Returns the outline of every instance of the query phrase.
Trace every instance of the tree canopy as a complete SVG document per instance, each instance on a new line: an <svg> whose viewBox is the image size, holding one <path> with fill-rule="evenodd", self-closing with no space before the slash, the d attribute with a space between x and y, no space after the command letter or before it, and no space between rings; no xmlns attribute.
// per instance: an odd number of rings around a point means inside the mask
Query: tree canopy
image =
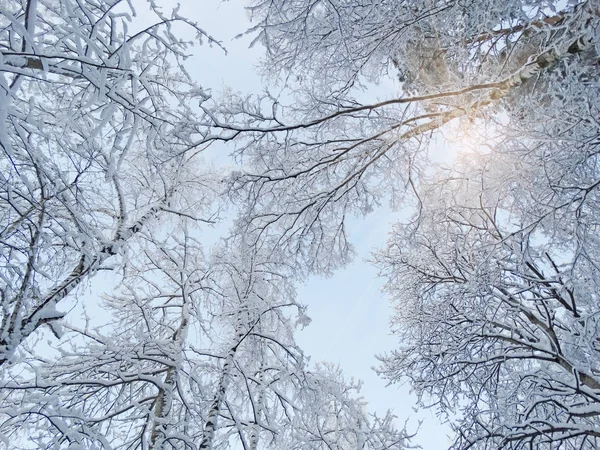
<svg viewBox="0 0 600 450"><path fill-rule="evenodd" d="M456 432L455 448L596 448L598 444L600 369L599 365L597 206L599 128L598 81L598 30L600 15L596 2L365 2L300 2L255 2L252 11L258 18L255 32L268 51L266 70L275 67L294 97L288 105L260 115L247 104L229 111L221 125L230 130L235 120L254 130L239 151L255 164L252 170L233 177L232 190L247 209L241 220L243 229L255 237L256 245L268 245L294 259L304 271L323 271L344 263L350 253L344 226L351 214L365 214L386 200L415 212L411 218L392 228L388 245L375 256L396 309L392 327L399 340L399 349L382 357L381 374L394 383L409 380L424 405L433 405L449 419ZM401 91L377 102L364 103L364 91L395 73L401 81ZM457 156L441 163L436 149L448 135L455 136Z"/></svg>
<svg viewBox="0 0 600 450"><path fill-rule="evenodd" d="M595 1L250 0L247 4L253 42L266 50L260 67L267 87L262 96L212 95L189 76L184 61L193 43L181 39L182 26L201 41L222 45L176 9L166 15L158 3L111 0L0 0L0 297L3 313L0 329L0 439L6 448L91 449L402 449L411 444L391 415L369 415L355 385L331 365L311 365L294 340L295 329L309 324L305 306L296 298L295 286L309 274L329 274L351 261L353 250L346 224L387 202L411 217L392 227L387 245L374 255L395 310L391 331L398 337L398 350L380 356L379 373L393 383L409 381L422 406L433 406L455 430L454 448L595 448L600 446L600 328L598 210L600 123L600 8ZM72 306L83 286L100 273L111 273L101 300ZM234 169L204 165L203 152L214 143L229 143ZM206 230L211 224L230 229L214 245ZM139 22L135 8L144 6L154 19ZM376 86L385 86L386 98L369 96ZM456 155L439 157L450 148Z"/></svg>

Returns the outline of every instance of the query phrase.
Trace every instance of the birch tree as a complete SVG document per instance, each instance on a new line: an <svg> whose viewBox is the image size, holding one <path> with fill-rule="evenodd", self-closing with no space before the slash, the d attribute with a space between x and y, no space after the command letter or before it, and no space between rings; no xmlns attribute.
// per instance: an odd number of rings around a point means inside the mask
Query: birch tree
<svg viewBox="0 0 600 450"><path fill-rule="evenodd" d="M132 4L120 1L23 1L0 1L0 211L1 299L3 315L0 334L0 365L10 360L21 343L42 325L52 325L65 314L56 306L95 272L117 266L127 243L160 214L174 211L184 189L179 172L202 140L201 118L190 108L190 102L205 99L203 91L189 79L182 64L188 44L174 34L179 23L191 28L199 39L210 39L198 26L174 13L167 17L152 1L146 5L154 18L140 30Z"/></svg>
<svg viewBox="0 0 600 450"><path fill-rule="evenodd" d="M413 222L397 226L379 260L398 308L396 322L402 348L384 358L383 373L394 381L408 378L422 398L456 419L456 447L596 447L598 431L597 295L596 206L598 122L598 7L593 1L392 2L256 0L249 8L257 24L250 32L267 50L264 70L274 83L262 98L235 97L216 107L186 75L182 62L187 45L175 36L174 27L183 23L209 41L200 27L176 14L167 17L152 1L148 5L157 22L134 32L131 6L118 1L0 2L1 147L0 230L3 320L0 338L4 437L26 448L251 448L400 448L405 435L394 429L391 417L370 418L354 395L358 387L343 381L334 369L310 369L293 340L294 321L307 321L290 287L307 273L330 272L348 261L352 252L345 227L349 216L366 214L384 201L414 208ZM242 168L230 177L227 189L240 211L230 239L214 258L204 258L198 230L180 223L211 221L215 181L210 175L193 176L193 158L206 142L235 139ZM74 325L58 307L91 274L123 267L122 292L109 295L105 308L116 312L105 328ZM474 154L472 164L457 162L444 172L427 157L433 141L447 131L475 129L480 123L492 130ZM45 324L73 347L60 346L61 359L39 357L34 346ZM396 76L402 87L384 100L363 101L372 85ZM148 225L164 223L176 215L180 225L154 230ZM470 408L456 415L457 403Z"/></svg>
<svg viewBox="0 0 600 450"><path fill-rule="evenodd" d="M210 258L203 253L201 223L214 221L220 174L200 170L197 156L211 140L232 138L210 133L211 111L193 110L209 98L188 76L182 63L190 44L177 37L180 25L192 30L198 39L216 43L194 23L174 13L166 16L154 1L145 5L155 21L138 20L129 1L32 1L0 2L1 163L0 228L3 320L0 341L1 385L0 438L6 448L176 449L342 448L348 441L369 449L403 448L406 435L394 427L391 417L370 419L356 395L357 385L345 382L337 371L310 373L305 357L293 341L294 326L308 323L302 306L295 301L287 263L268 251L240 244L240 230ZM115 271L121 282L104 295L100 308L91 300L77 301L77 288L99 271ZM47 324L54 337L40 328ZM80 321L74 313L84 311Z"/></svg>
<svg viewBox="0 0 600 450"><path fill-rule="evenodd" d="M468 155L469 160L429 183L422 193L422 210L412 224L397 224L386 249L379 254L378 262L388 280L387 289L395 303L394 331L399 337L400 349L383 357L382 373L394 382L407 377L421 397L422 404L434 404L442 413L461 416L453 423L458 434L454 448L594 448L598 446L600 380L597 281L598 246L596 232L598 173L596 169L597 128L584 121L573 127L561 141L548 141L547 145L524 140L519 147L501 146ZM586 131L594 131L592 140L585 139Z"/></svg>

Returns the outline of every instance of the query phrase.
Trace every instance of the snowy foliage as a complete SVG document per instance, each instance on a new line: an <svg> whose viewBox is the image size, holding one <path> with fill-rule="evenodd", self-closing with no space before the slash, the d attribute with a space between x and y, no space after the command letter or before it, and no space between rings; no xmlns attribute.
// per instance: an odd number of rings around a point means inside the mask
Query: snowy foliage
<svg viewBox="0 0 600 450"><path fill-rule="evenodd" d="M0 298L3 313L0 331L0 447L10 449L288 449L343 449L352 446L373 450L404 449L405 434L396 428L393 416L371 417L359 395L359 384L344 380L339 370L329 366L311 367L294 340L295 327L309 323L304 307L296 301L288 266L280 256L249 246L239 233L206 249L203 225L220 220L221 169L202 166L201 153L219 135L211 133L211 116L196 105L207 103L208 95L187 76L183 63L192 43L179 39L182 26L196 34L196 40L218 44L193 22L177 14L165 15L155 2L136 2L140 18L130 2L115 0L0 0ZM100 303L82 288L99 271L113 273Z"/></svg>
<svg viewBox="0 0 600 450"><path fill-rule="evenodd" d="M347 217L365 214L390 197L397 206L405 202L406 192L415 189L421 172L430 164L426 160L429 136L446 124L502 111L502 106L542 84L555 67L581 60L587 68L595 63L595 28L599 19L592 4L585 3L556 13L552 20L546 19L552 5L507 2L475 2L464 7L461 2L400 2L371 2L366 7L360 2L308 2L303 0L286 2L255 2L256 38L270 51L263 67L271 74L280 71L281 98L269 94L260 99L236 98L212 116L219 128L241 138L237 155L251 167L231 178L231 193L245 211L239 225L258 242L269 242L296 264L296 272L327 271L343 265L351 253L346 231ZM436 42L442 52L436 62L455 74L443 75L445 83L421 80L439 69L422 69L416 64L432 53L411 42L423 40L425 27L452 42ZM401 96L396 92L384 100L363 101L372 85L397 65L403 80ZM464 29L455 25L461 16ZM420 76L406 77L411 70Z"/></svg>
<svg viewBox="0 0 600 450"><path fill-rule="evenodd" d="M257 254L242 259L243 247L220 248L217 255L207 261L199 243L184 229L179 228L166 238L148 236L141 252L129 269L134 275L124 279L119 292L105 297L104 310L112 312L112 318L101 328L68 326L71 346L63 345L59 360L45 358L32 352L28 368L10 372L12 380L3 386L0 413L5 417L0 429L15 448L50 448L123 449L127 448L176 449L276 448L281 449L343 449L361 442L360 448L378 450L403 447L405 435L394 428L392 416L370 418L357 396L358 386L344 381L338 371L325 367L309 371L306 359L294 342L292 320L302 307L296 303L286 279Z"/></svg>
<svg viewBox="0 0 600 450"><path fill-rule="evenodd" d="M344 225L349 215L365 213L386 199L414 210L412 219L393 228L388 246L376 256L397 312L393 323L400 349L382 357L381 372L393 382L409 380L424 404L434 404L456 429L455 448L597 448L600 434L599 254L597 207L600 88L598 72L600 11L596 2L510 1L437 2L281 1L254 1L255 37L269 50L264 69L279 75L284 91L294 96L287 107L275 102L269 112L269 98L224 109L221 126L231 131L253 128L238 153L254 166L232 178L232 193L246 208L239 223L260 246L271 245L305 271L324 271L344 263L350 254ZM402 92L384 100L363 102L372 85L397 70ZM456 135L458 155L452 162L440 163L435 144L447 135Z"/></svg>
<svg viewBox="0 0 600 450"><path fill-rule="evenodd" d="M261 67L272 83L263 96L211 99L186 73L183 63L190 46L177 35L183 25L202 39L219 45L193 22L148 1L142 21L129 2L117 0L0 0L0 298L3 314L0 330L0 438L6 448L91 449L401 449L408 445L404 432L397 430L392 416L370 416L358 394L360 386L329 365L311 366L294 341L295 328L309 323L303 306L295 299L294 282L312 273L328 273L348 262L353 252L347 233L347 218L367 214L386 200L415 213L410 220L396 225L376 258L396 310L392 328L399 339L398 350L382 356L380 372L392 382L409 381L423 404L432 404L456 431L454 448L595 448L600 446L600 245L598 241L600 113L600 9L595 1L253 0L248 7L255 25L249 32L267 51ZM203 170L199 156L210 142L234 140L238 168L226 180L214 169ZM107 288L101 307L104 317L94 317L75 299L82 284L100 271L112 271L116 288ZM219 220L224 185L238 216L227 238L207 247L203 225ZM435 144L451 134L468 150L441 164ZM384 100L363 101L376 85L400 87Z"/></svg>
<svg viewBox="0 0 600 450"><path fill-rule="evenodd" d="M201 121L188 106L188 101L203 96L202 91L189 80L180 63L187 45L171 33L171 23L183 21L202 35L202 31L193 24L175 16L166 18L153 6L155 24L132 34L130 28L134 11L123 1L50 1L0 1L0 151L0 275L4 287L0 290L3 314L0 336L0 364L4 364L23 340L43 324L52 324L63 315L56 306L84 280L96 272L119 264L113 256L122 256L126 245L145 226L163 211L181 207L197 214L197 206L181 204L186 185L197 181L184 178L184 167L193 155L184 153L202 141ZM203 204L212 194L207 190L194 195L192 203Z"/></svg>

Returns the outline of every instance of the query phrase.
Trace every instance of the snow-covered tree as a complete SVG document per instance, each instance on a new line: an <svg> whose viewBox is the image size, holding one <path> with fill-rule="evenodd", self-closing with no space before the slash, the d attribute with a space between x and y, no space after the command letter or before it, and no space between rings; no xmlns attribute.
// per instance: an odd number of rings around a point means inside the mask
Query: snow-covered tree
<svg viewBox="0 0 600 450"><path fill-rule="evenodd" d="M597 239L597 210L600 74L598 69L600 10L596 1L436 1L278 1L252 2L256 37L269 51L264 70L278 79L288 99L271 94L254 102L245 99L223 110L215 121L232 134L252 130L238 152L253 168L232 178L231 192L244 208L239 224L258 246L269 246L298 268L296 272L325 271L345 263L350 252L344 225L349 215L366 213L385 200L415 209L411 221L394 227L388 247L377 257L397 309L394 328L400 339L400 350L384 357L383 373L393 381L410 380L424 403L433 403L454 422L457 432L456 448L597 448L600 430L599 417L598 289L600 250ZM455 135L456 147L476 147L442 168L430 156L445 136ZM391 92L386 100L363 101L373 87L391 75L400 77L401 92Z"/></svg>
<svg viewBox="0 0 600 450"><path fill-rule="evenodd" d="M412 224L396 225L386 249L377 259L388 280L387 289L395 304L394 331L399 338L400 349L383 357L382 373L393 382L408 379L424 404L435 404L450 420L457 432L456 448L597 448L600 428L600 316L597 227L598 207L596 152L565 144L551 150L537 142L522 142L522 147L467 155L468 161L436 179L421 191L422 209Z"/></svg>
<svg viewBox="0 0 600 450"><path fill-rule="evenodd" d="M193 23L176 14L165 16L153 2L140 5L152 14L151 23L134 19L135 12L130 3L119 1L54 1L20 0L0 2L0 274L2 285L0 289L3 317L0 332L0 365L9 360L22 342L43 324L51 325L64 314L56 305L90 275L117 265L128 241L163 211L177 212L188 181L196 188L203 182L182 180L181 173L202 137L201 119L188 105L204 98L203 91L189 79L181 63L189 44L175 35L173 29L181 23L194 30L199 38L211 39ZM205 189L193 193L193 202L206 202ZM197 214L189 204L188 214Z"/></svg>
<svg viewBox="0 0 600 450"><path fill-rule="evenodd" d="M142 250L128 268L130 275L124 279L118 293L106 296L103 310L112 315L101 327L97 318L79 325L64 323L66 341L59 348L60 358L43 357L34 346L26 363L10 371L10 379L1 386L0 435L13 448L182 449L323 449L355 447L372 450L403 449L406 435L395 428L391 415L381 419L367 415L364 402L357 396L358 384L345 382L338 371L324 367L309 370L308 362L293 340L294 327L307 323L303 308L295 301L289 281L276 272L277 266L241 247L221 247L210 260L204 257L200 243L183 227L151 236L149 231L139 232L147 238Z"/></svg>
<svg viewBox="0 0 600 450"><path fill-rule="evenodd" d="M344 381L338 370L310 367L294 340L294 329L309 322L302 306L295 301L289 263L269 250L247 245L239 228L215 248L205 250L201 225L214 219L221 178L217 169L198 165L198 155L212 140L231 138L210 133L210 107L204 112L195 105L207 103L208 97L188 76L183 65L190 44L178 36L182 26L196 34L196 40L214 41L195 24L176 12L166 16L157 3L113 0L0 0L0 258L2 317L0 332L0 444L7 448L132 449L315 449L357 447L368 449L403 448L406 435L394 427L392 416L370 417L357 394L359 384ZM79 287L99 271L114 271L101 302L94 298L100 287L85 295Z"/></svg>
<svg viewBox="0 0 600 450"><path fill-rule="evenodd" d="M347 262L352 250L345 231L347 217L367 213L384 201L415 208L412 222L398 225L378 259L397 307L395 330L402 338L400 350L384 357L382 370L392 381L409 379L424 402L433 402L455 422L458 448L536 447L595 448L599 434L598 297L597 209L600 76L598 67L600 11L596 1L460 1L254 0L249 9L257 24L250 32L267 48L264 70L273 84L261 98L233 98L217 106L188 77L182 64L188 44L176 37L177 26L186 25L202 39L211 40L199 27L175 12L167 17L153 0L146 6L155 23L135 19L131 3L117 0L0 0L0 286L1 431L7 446L29 448L290 448L400 448L405 437L393 427L391 417L369 418L354 386L328 367L310 368L293 338L295 323L307 321L293 294L293 282L310 272L328 272ZM238 138L237 154L244 164L226 187L240 210L230 237L206 257L199 223L213 217L217 175L200 171L194 161L206 142ZM120 268L121 286L106 295L104 306L111 318L78 323L60 308L82 282L98 271ZM474 152L442 169L428 155L444 132L464 136L472 130L483 136ZM44 324L62 341L54 349L60 357L41 354ZM363 101L378 83L396 89L384 100Z"/></svg>
<svg viewBox="0 0 600 450"><path fill-rule="evenodd" d="M584 2L558 10L558 2L489 1L459 2L315 1L253 1L251 10L256 21L255 38L266 46L268 55L264 63L265 74L278 77L283 95L270 94L260 99L238 99L213 116L218 126L234 135L245 135L247 139L237 150L252 168L232 178L231 192L245 210L240 223L258 241L268 241L298 263L298 270L325 271L344 263L349 253L345 222L349 215L367 213L389 198L398 205L404 201L406 192L415 189L420 174L428 165L426 154L432 135L451 122L461 126L476 118L501 117L507 107L526 115L531 101L518 101L531 94L540 101L578 79L575 73L560 81L555 73L575 64L583 73L594 69L596 62L596 30L600 18L594 2ZM402 76L401 92L393 91L383 100L365 101L374 86L395 75L399 66ZM419 67L436 52L434 67Z"/></svg>

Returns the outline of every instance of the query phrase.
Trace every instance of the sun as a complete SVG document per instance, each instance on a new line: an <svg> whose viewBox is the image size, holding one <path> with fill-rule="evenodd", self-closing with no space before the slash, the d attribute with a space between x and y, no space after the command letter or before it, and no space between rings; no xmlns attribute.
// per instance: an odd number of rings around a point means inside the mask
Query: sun
<svg viewBox="0 0 600 450"><path fill-rule="evenodd" d="M495 146L500 142L501 135L497 125L488 121L483 118L476 118L464 117L446 125L442 131L440 138L436 141L434 150L432 155L434 160L449 165L453 165L462 159L469 159L477 157L477 155L486 154L492 151Z"/></svg>

